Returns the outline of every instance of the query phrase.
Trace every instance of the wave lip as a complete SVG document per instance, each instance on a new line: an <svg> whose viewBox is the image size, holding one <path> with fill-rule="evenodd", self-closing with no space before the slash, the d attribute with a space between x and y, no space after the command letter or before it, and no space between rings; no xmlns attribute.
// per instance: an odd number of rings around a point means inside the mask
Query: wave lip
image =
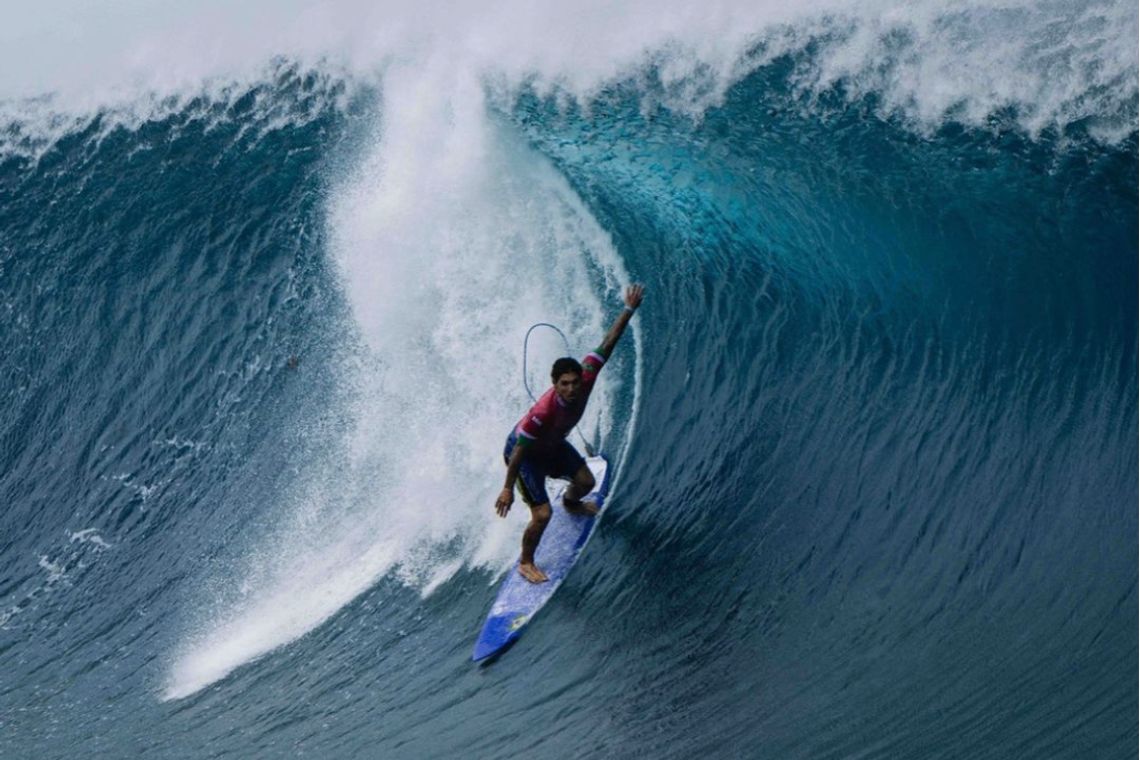
<svg viewBox="0 0 1140 760"><path fill-rule="evenodd" d="M73 35L90 12L86 5L38 7L0 31L0 121L37 130L60 129L59 114L122 110L160 112L169 98L222 91L227 83L264 81L266 65L282 60L374 83L390 69L443 66L511 95L526 87L591 102L615 83L636 82L648 101L697 116L721 102L729 87L760 67L783 57L794 62L797 85L812 97L839 88L851 99L874 96L883 116L894 116L923 133L949 122L985 127L995 119L1010 119L1030 135L1082 123L1098 138L1115 142L1134 132L1137 115L1136 4L1119 2L922 2L901 8L894 3L821 0L795 5L729 1L695 7L689 2L630 2L614 8L602 2L536 9L520 2L457 9L446 3L373 5L344 0L286 11L269 3L220 8L122 8L121 18L103 18Z"/></svg>

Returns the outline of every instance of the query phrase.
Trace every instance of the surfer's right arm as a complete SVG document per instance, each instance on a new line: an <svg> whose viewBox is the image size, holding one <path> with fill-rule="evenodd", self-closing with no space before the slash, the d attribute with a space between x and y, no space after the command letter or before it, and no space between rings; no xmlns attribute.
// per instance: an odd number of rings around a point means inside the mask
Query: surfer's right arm
<svg viewBox="0 0 1140 760"><path fill-rule="evenodd" d="M522 461L526 439L520 436L518 443L513 448L508 464L505 484L496 502L496 511L501 518L506 516L513 502L514 494L514 487Z"/></svg>

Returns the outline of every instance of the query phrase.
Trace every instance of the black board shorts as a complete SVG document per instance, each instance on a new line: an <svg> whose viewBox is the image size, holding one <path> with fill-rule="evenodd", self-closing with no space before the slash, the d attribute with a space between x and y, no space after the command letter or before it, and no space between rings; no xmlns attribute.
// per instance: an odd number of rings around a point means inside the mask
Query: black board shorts
<svg viewBox="0 0 1140 760"><path fill-rule="evenodd" d="M554 448L534 446L523 456L516 482L517 487L525 503L532 507L550 502L545 486L546 477L568 480L587 462L572 445L564 440ZM517 441L517 433L513 430L507 438L504 450L504 461L508 463Z"/></svg>

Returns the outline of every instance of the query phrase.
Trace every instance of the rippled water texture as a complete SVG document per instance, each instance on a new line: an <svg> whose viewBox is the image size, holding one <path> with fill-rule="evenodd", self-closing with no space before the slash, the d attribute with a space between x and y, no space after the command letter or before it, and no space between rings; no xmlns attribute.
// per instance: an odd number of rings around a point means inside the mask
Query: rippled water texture
<svg viewBox="0 0 1140 760"><path fill-rule="evenodd" d="M580 7L577 11L364 9L347 2L284 17L266 8L150 11L137 17L31 16L0 47L33 63L26 76L0 75L0 739L1 757L433 757L1124 758L1137 754L1137 176L1135 6L1111 4L886 8L815 2L793 12L756 5ZM582 431L615 465L608 510L572 574L515 647L487 668L470 664L470 649L527 522L522 507L495 519L503 437L526 408L521 337L534 321L558 323L578 353L597 345L631 280L647 284L646 302L602 377ZM531 341L531 385L563 347L549 331ZM75 45L48 61L23 43L50 26Z"/></svg>

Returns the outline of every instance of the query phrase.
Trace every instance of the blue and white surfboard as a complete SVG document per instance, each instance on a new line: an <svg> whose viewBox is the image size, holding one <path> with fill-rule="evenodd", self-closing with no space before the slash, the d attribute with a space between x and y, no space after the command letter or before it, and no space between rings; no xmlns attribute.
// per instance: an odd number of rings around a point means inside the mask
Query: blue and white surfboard
<svg viewBox="0 0 1140 760"><path fill-rule="evenodd" d="M562 507L562 494L568 484L563 481L549 481L548 490L552 497L552 515L535 554L535 564L548 575L549 581L539 584L532 584L519 575L516 564L502 583L493 605L475 645L472 660L480 661L500 653L520 637L525 626L551 597L565 578L591 534L598 518L572 515ZM592 456L586 460L598 484L587 498L596 501L599 509L603 509L608 488L608 462L601 456Z"/></svg>

